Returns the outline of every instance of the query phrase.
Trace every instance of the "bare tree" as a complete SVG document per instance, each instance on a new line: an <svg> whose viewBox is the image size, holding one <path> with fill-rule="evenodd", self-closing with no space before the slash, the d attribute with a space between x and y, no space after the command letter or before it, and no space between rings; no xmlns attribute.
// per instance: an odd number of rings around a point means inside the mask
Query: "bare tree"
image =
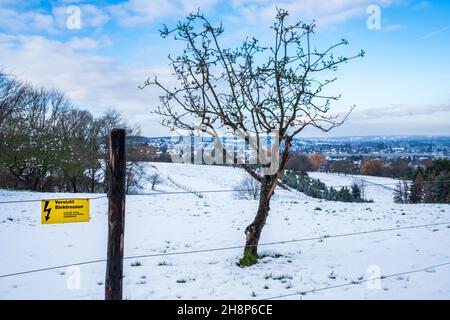
<svg viewBox="0 0 450 320"><path fill-rule="evenodd" d="M261 187L261 183L249 175L246 175L239 184L234 187L234 194L237 199L253 200L257 200L259 196Z"/></svg>
<svg viewBox="0 0 450 320"><path fill-rule="evenodd" d="M4 73L0 69L0 133L5 130L5 122L14 112L18 113L21 109L22 105L20 102L23 100L25 92L26 91L23 85L20 81L11 79L8 75Z"/></svg>
<svg viewBox="0 0 450 320"><path fill-rule="evenodd" d="M35 86L29 83L23 82L12 76L0 72L0 179L5 187L42 191L103 192L108 186L104 183L106 160L105 162L106 139L112 127L126 127L129 134L138 134L137 128L129 126L119 113L109 110L101 119L96 119L89 111L76 108L64 94L55 90ZM136 192L143 177L144 173L143 165L130 160L127 164L126 188L128 192Z"/></svg>
<svg viewBox="0 0 450 320"><path fill-rule="evenodd" d="M155 190L155 186L162 183L163 181L162 177L157 173L152 173L154 174L150 175L149 180L151 184L151 189L154 190Z"/></svg>
<svg viewBox="0 0 450 320"><path fill-rule="evenodd" d="M301 173L304 174L308 171L312 171L312 164L309 157L302 153L298 151L294 152L296 153L291 153L285 167L287 169L296 171Z"/></svg>
<svg viewBox="0 0 450 320"><path fill-rule="evenodd" d="M270 201L289 156L293 138L307 127L314 127L326 132L342 124L346 119L352 108L342 116L329 114L331 102L336 101L341 97L327 94L323 91L337 79L329 76L341 64L364 55L363 51L349 57L341 56L334 53L337 48L348 44L347 40L342 40L324 50L314 48L310 41L315 29L314 23L308 24L301 22L287 24L288 11L277 9L275 23L271 26L275 40L271 46L263 46L254 38L245 40L241 46L235 50L223 48L219 40L224 31L222 26L213 26L205 16L200 13L190 14L185 21L181 21L171 30L165 25L161 31L162 38L173 35L175 39L185 43L185 48L180 56L175 57L169 56L174 74L180 85L173 88L154 78L147 79L141 88L151 85L158 87L163 92L156 114L163 116L162 124L173 130L182 129L194 131L200 122L202 131L215 136L216 129L232 131L243 136L256 135L255 141L259 141L260 133L277 132L277 141L282 147L279 161L275 170L261 170L262 174L255 171L247 164L242 164L242 168L261 184L258 210L254 220L245 230L246 242L241 266L255 263L257 259L257 246L270 209ZM257 143L250 143L257 153L261 155L264 147Z"/></svg>
<svg viewBox="0 0 450 320"><path fill-rule="evenodd" d="M119 112L110 109L106 111L102 117L98 120L100 124L100 143L102 147L102 156L105 160L101 162L101 168L103 172L103 177L105 190L107 193L109 188L108 183L108 154L109 156L108 147L108 139L110 131L114 128L125 128L127 136L140 135L140 127L137 125L130 125ZM127 191L132 192L136 192L144 176L143 166L133 159L130 161L127 160L126 168L127 172L126 179L127 177ZM127 148L127 154L130 152Z"/></svg>

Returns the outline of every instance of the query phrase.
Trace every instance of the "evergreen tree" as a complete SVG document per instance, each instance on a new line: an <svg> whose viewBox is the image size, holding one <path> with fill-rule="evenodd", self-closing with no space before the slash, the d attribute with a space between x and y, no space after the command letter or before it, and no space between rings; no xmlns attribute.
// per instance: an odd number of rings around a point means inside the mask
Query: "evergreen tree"
<svg viewBox="0 0 450 320"><path fill-rule="evenodd" d="M403 187L401 182L399 181L396 186L394 190L394 202L399 204L404 203L403 200L404 199L403 192Z"/></svg>
<svg viewBox="0 0 450 320"><path fill-rule="evenodd" d="M330 187L328 200L333 201L338 201L338 191L332 187Z"/></svg>
<svg viewBox="0 0 450 320"><path fill-rule="evenodd" d="M427 175L425 180L422 185L422 202L425 203L434 203L433 190L436 181L435 178L434 173L432 173Z"/></svg>
<svg viewBox="0 0 450 320"><path fill-rule="evenodd" d="M409 201L408 202L409 196L409 186L407 181L403 181L403 203L408 203Z"/></svg>
<svg viewBox="0 0 450 320"><path fill-rule="evenodd" d="M443 203L448 203L448 199L450 188L449 177L450 179L448 172L441 172L436 178L435 182L432 189L432 195L434 202Z"/></svg>
<svg viewBox="0 0 450 320"><path fill-rule="evenodd" d="M343 187L339 190L338 195L338 197L339 201L346 202L352 202L353 198L351 193L349 189L347 187Z"/></svg>
<svg viewBox="0 0 450 320"><path fill-rule="evenodd" d="M351 185L351 191L353 199L357 202L360 202L362 200L361 193L361 189L356 183L353 183L352 187Z"/></svg>
<svg viewBox="0 0 450 320"><path fill-rule="evenodd" d="M281 181L290 187L311 197L321 199L332 201L355 202L368 202L360 196L362 194L360 186L355 183L350 189L346 187L338 191L332 187L328 188L326 184L319 179L312 179L307 174L297 173L291 170L285 170L280 177Z"/></svg>
<svg viewBox="0 0 450 320"><path fill-rule="evenodd" d="M410 188L410 192L409 199L411 203L449 203L450 175L450 160L446 159L436 159L426 169L418 168L414 175L413 183Z"/></svg>
<svg viewBox="0 0 450 320"><path fill-rule="evenodd" d="M415 175L413 182L410 188L409 201L411 203L418 203L422 202L423 196L424 178L421 170L420 167Z"/></svg>

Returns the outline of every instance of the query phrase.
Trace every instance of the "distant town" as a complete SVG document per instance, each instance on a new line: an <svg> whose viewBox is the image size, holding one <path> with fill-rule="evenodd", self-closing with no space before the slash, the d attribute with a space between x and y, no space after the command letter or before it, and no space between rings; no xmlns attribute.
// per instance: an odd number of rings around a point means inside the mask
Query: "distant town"
<svg viewBox="0 0 450 320"><path fill-rule="evenodd" d="M447 158L450 154L450 136L367 136L363 137L347 137L325 138L313 138L295 139L293 143L293 151L299 151L307 155L319 152L330 159L340 159L350 157L378 157L397 158L401 157L420 158L424 159L431 158ZM134 145L151 146L156 150L165 151L173 149L175 145L179 143L180 139L172 137L148 137L137 136L129 138L129 142ZM214 140L205 138L206 145Z"/></svg>

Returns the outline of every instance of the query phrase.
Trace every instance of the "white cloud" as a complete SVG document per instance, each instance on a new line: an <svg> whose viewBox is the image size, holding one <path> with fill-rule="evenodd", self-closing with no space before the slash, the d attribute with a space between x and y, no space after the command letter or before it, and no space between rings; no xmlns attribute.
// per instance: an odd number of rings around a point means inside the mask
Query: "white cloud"
<svg viewBox="0 0 450 320"><path fill-rule="evenodd" d="M187 0L183 1L180 1L181 6L182 4L183 9L186 13L193 12L197 11L200 8L202 12L208 12L212 10L219 2L219 0Z"/></svg>
<svg viewBox="0 0 450 320"><path fill-rule="evenodd" d="M52 40L39 36L16 36L0 34L0 60L5 70L37 85L41 85L58 89L64 92L80 107L89 109L95 114L99 114L109 108L114 108L123 113L129 120L140 123L143 127L145 133L159 134L162 129L156 126L157 121L151 117L150 112L157 104L159 92L151 88L141 90L137 87L150 75L157 75L163 79L167 79L169 72L167 68L145 68L138 66L121 64L111 58L92 54L83 50L98 47L98 41L87 38L75 38L66 42ZM147 127L150 122L152 127Z"/></svg>
<svg viewBox="0 0 450 320"><path fill-rule="evenodd" d="M126 65L108 57L96 55L92 52L105 40L88 38L73 38L65 42L52 40L39 36L20 36L0 34L0 61L8 73L16 74L22 78L36 84L56 88L64 92L80 107L88 109L97 115L110 107L118 110L124 114L129 121L140 124L143 128L143 133L149 135L160 135L167 134L167 130L158 124L159 119L149 114L158 104L159 91L154 88L137 89L149 75L157 75L163 81L171 85L173 80L167 67L144 67L136 65ZM329 134L333 135L401 134L419 133L424 134L443 134L450 130L448 119L450 112L450 102L430 105L392 105L386 108L356 109L351 115L348 123ZM317 135L322 133L308 130L304 134Z"/></svg>
<svg viewBox="0 0 450 320"><path fill-rule="evenodd" d="M388 107L380 108L373 108L361 110L355 113L355 117L362 120L380 118L404 117L426 115L432 115L436 113L446 112L450 114L450 103L446 104L439 104L427 105L421 106L415 105L393 104Z"/></svg>
<svg viewBox="0 0 450 320"><path fill-rule="evenodd" d="M252 21L256 23L261 23L261 21L272 21L277 7L290 11L291 16L298 20L310 20L315 19L318 26L328 26L338 24L346 21L352 18L365 15L367 7L375 4L384 7L388 6L401 0L308 0L285 0L281 1L257 0L232 0L232 4L237 12L241 13L248 21Z"/></svg>
<svg viewBox="0 0 450 320"><path fill-rule="evenodd" d="M51 14L32 11L24 11L3 8L0 13L0 25L12 30L32 29L45 30L55 33L55 29L62 30L66 27L66 21L68 17L66 10L69 4L79 6L81 10L81 21L82 27L95 28L101 27L113 19L122 26L134 27L152 23L155 19L169 17L183 18L187 13L199 10L208 14L219 4L220 0L134 0L122 1L115 4L102 7L77 1L59 0L53 8ZM231 15L252 24L266 23L273 20L276 7L287 9L296 20L309 20L316 19L318 26L334 25L344 22L355 17L365 15L365 11L368 5L377 4L384 7L402 0L283 0L279 1L261 0L233 0L229 3L234 10L224 15Z"/></svg>
<svg viewBox="0 0 450 320"><path fill-rule="evenodd" d="M98 27L102 26L108 22L110 18L109 17L104 11L91 4L85 4L87 5L82 5L80 6L82 14L82 19L86 19L86 25L92 27Z"/></svg>
<svg viewBox="0 0 450 320"><path fill-rule="evenodd" d="M155 89L147 88L143 91L136 88L150 75L155 74L169 82L174 80L168 76L168 68L151 68L121 63L108 57L96 55L95 50L110 44L111 40L107 37L98 37L101 33L94 32L95 37L73 37L64 41L58 41L39 36L20 36L10 31L10 35L0 34L0 64L9 71L35 83L59 89L64 92L81 107L90 108L95 114L112 107L122 112L131 120L141 123L145 134L156 135L166 132L149 113L158 103L159 92ZM444 132L449 130L448 117L450 108L447 104L424 107L417 107L405 105L386 108L356 111L342 130L352 133L358 132L362 134L392 132L414 133L418 122L423 125L422 131ZM132 0L105 8L81 3L82 11L83 27L100 28L113 18L125 26L136 26L151 22L160 17L172 17L179 14L183 16L188 12L201 7L202 11L213 10L217 2L204 0L183 2L179 0L146 1L140 0ZM377 3L383 6L392 5L395 1L346 0L342 1L283 0L277 3L279 7L289 9L292 19L301 20L316 18L321 25L336 25L358 16L365 16L367 4ZM243 37L258 30L266 30L273 20L275 5L273 1L265 0L234 0L231 4L234 10L223 14L219 19L232 19L238 28L228 36L232 41L236 41L236 33L241 32ZM7 30L20 31L33 29L54 32L64 29L67 16L64 6L59 2L58 7L52 11L53 15L33 11L25 13L4 9L0 10L0 27L4 26ZM398 29L401 25L391 24L382 27L386 31ZM410 101L402 98L395 101ZM146 48L139 47L140 53ZM340 133L339 129L333 135Z"/></svg>
<svg viewBox="0 0 450 320"><path fill-rule="evenodd" d="M172 13L178 10L173 1L165 0L159 1L132 0L120 3L116 5L113 5L108 8L111 13L118 21L122 26L133 27L148 23L160 16Z"/></svg>
<svg viewBox="0 0 450 320"><path fill-rule="evenodd" d="M88 2L91 0L59 0L60 3L68 4L71 5L79 3Z"/></svg>
<svg viewBox="0 0 450 320"><path fill-rule="evenodd" d="M53 16L34 11L24 12L25 13L18 12L14 10L6 8L1 8L0 13L0 28L2 28L13 31L33 30L38 31L44 31L55 34L56 30L54 26Z"/></svg>
<svg viewBox="0 0 450 320"><path fill-rule="evenodd" d="M71 48L75 50L94 50L99 48L101 44L97 41L91 38L85 37L81 38L77 37L75 37L73 38L67 42L67 45Z"/></svg>
<svg viewBox="0 0 450 320"><path fill-rule="evenodd" d="M54 20L52 16L38 13L36 13L32 22L31 27L31 28L35 29L48 30L52 30L53 28L53 24Z"/></svg>
<svg viewBox="0 0 450 320"><path fill-rule="evenodd" d="M317 130L309 129L304 132L304 135L311 136L352 136L375 135L444 135L450 133L450 124L448 120L450 113L450 103L438 103L427 105L416 105L398 104L387 107L364 109L360 110L356 109L351 113L349 119L345 124L329 133L322 133Z"/></svg>
<svg viewBox="0 0 450 320"><path fill-rule="evenodd" d="M400 24L390 24L392 25L384 26L383 25L382 30L388 32L394 31L402 28L404 27Z"/></svg>
<svg viewBox="0 0 450 320"><path fill-rule="evenodd" d="M36 33L45 32L52 34L57 34L66 29L66 22L69 16L67 12L68 5L53 7L50 13L42 10L27 10L18 6L13 6L0 2L0 28L11 31L24 31ZM81 11L81 20L82 28L96 28L101 27L109 21L110 19L109 15L99 8L91 4L78 4Z"/></svg>
<svg viewBox="0 0 450 320"><path fill-rule="evenodd" d="M139 0L130 0L109 6L108 9L112 16L116 18L120 25L128 27L134 27L153 22L157 18L180 15L179 16L185 15L200 8L203 12L207 12L213 8L218 2L218 0L161 0L157 1Z"/></svg>
<svg viewBox="0 0 450 320"><path fill-rule="evenodd" d="M81 17L81 28L96 28L101 27L107 23L110 19L110 16L103 10L91 4L81 4L77 6L80 8ZM61 29L66 28L66 22L69 15L67 11L68 6L59 6L53 8L52 12L55 19L55 24Z"/></svg>

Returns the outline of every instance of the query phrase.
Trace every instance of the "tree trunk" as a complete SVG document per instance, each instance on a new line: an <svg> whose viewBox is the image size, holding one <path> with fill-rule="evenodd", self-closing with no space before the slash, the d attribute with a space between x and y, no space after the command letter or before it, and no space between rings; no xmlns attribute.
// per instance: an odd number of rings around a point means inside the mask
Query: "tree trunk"
<svg viewBox="0 0 450 320"><path fill-rule="evenodd" d="M73 187L73 192L76 193L78 192L77 186L76 179L77 178L73 177L71 179L72 189Z"/></svg>
<svg viewBox="0 0 450 320"><path fill-rule="evenodd" d="M276 174L270 175L265 175L262 177L259 204L257 213L253 222L245 229L246 241L244 252L244 256L241 260L240 265L242 266L255 264L258 256L258 245L262 230L266 222L267 217L270 210L270 200L279 181L279 177L284 169L289 157L289 151L291 147L291 138L287 138L284 142L285 142L284 150L283 150L280 163Z"/></svg>
<svg viewBox="0 0 450 320"><path fill-rule="evenodd" d="M275 175L271 176L264 176L261 186L259 202L258 210L254 220L245 230L246 242L244 252L244 257L248 256L253 257L257 257L257 248L261 233L264 226L266 222L267 217L270 210L270 200L273 194L273 191L277 180Z"/></svg>

